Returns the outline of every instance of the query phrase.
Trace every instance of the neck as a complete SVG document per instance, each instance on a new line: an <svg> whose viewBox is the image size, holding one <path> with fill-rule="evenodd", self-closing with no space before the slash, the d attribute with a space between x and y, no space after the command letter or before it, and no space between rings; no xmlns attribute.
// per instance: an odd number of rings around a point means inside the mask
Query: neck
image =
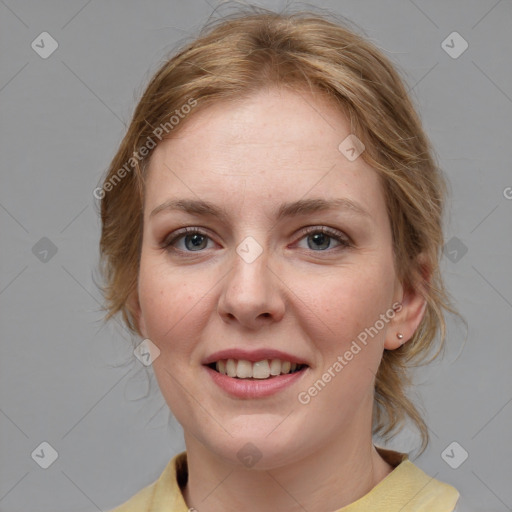
<svg viewBox="0 0 512 512"><path fill-rule="evenodd" d="M294 463L265 470L249 469L229 462L208 450L194 438L187 440L187 454L189 478L183 495L188 506L200 512L216 512L234 510L243 510L249 512L265 510L281 510L289 512L302 512L306 510L336 510L352 503L366 494L392 471L392 467L382 459L373 445L371 437L353 442L354 437L340 435L335 447L331 444L321 447L308 456L296 459Z"/></svg>

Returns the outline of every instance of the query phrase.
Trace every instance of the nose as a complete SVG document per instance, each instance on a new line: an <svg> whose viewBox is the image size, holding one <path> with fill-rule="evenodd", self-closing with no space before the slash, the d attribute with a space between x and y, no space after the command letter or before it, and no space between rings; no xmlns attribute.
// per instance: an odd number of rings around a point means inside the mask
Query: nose
<svg viewBox="0 0 512 512"><path fill-rule="evenodd" d="M269 252L267 248L253 261L247 260L234 251L232 262L232 268L222 281L223 285L218 304L218 313L226 323L237 323L250 330L255 330L264 326L281 320L285 311L284 293L286 288L276 272L269 264Z"/></svg>

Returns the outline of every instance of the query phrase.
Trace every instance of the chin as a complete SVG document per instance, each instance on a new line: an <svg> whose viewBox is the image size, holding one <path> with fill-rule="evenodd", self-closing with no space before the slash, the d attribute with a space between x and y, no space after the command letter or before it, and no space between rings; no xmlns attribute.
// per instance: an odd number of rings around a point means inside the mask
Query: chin
<svg viewBox="0 0 512 512"><path fill-rule="evenodd" d="M306 438L298 433L292 433L289 424L286 430L279 431L279 423L273 418L270 429L268 421L248 429L227 429L231 435L226 433L220 438L213 438L206 433L203 443L206 449L212 453L224 459L230 464L244 467L251 470L270 470L293 464L306 455L307 448L305 444ZM310 451L315 451L313 446Z"/></svg>

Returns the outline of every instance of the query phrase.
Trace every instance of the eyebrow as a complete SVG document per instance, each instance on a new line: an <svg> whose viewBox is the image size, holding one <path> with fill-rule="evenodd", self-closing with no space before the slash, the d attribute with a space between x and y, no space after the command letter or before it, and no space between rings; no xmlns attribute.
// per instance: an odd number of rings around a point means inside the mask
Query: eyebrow
<svg viewBox="0 0 512 512"><path fill-rule="evenodd" d="M305 215L321 211L334 210L341 210L354 213L360 216L367 217L371 217L368 211L363 208L360 204L350 199L346 198L325 199L321 198L314 198L310 199L303 199L292 202L282 204L277 211L276 218L278 221L283 219L301 215ZM225 222L229 217L225 209L203 200L187 199L171 199L156 207L150 214L150 219L161 212L178 211L182 211L194 215L215 217Z"/></svg>

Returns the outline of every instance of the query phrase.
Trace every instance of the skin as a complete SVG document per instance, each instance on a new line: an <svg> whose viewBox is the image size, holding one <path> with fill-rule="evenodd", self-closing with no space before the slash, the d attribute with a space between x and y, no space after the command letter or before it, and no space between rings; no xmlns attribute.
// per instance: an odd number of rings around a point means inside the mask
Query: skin
<svg viewBox="0 0 512 512"><path fill-rule="evenodd" d="M191 115L180 131L157 146L151 158L145 198L143 237L138 288L132 305L141 333L162 351L153 366L162 394L184 431L188 459L189 479L183 494L188 505L200 511L335 510L359 499L393 470L380 456L372 443L371 428L374 380L384 349L393 350L412 337L424 313L424 300L413 290L404 290L395 274L391 230L379 175L360 157L350 162L337 148L350 133L349 121L322 96L269 88L239 102L219 103ZM304 358L310 366L299 382L271 397L255 399L232 398L214 384L200 361L217 350L236 347L251 349L272 347ZM374 324L396 302L402 302L402 308L306 406L297 401L298 393L308 389L350 346L359 333ZM276 221L275 212L282 203L306 198L347 198L359 204L367 213L361 216L348 209L316 212ZM151 217L150 213L163 202L180 198L201 199L225 208L227 220L175 211L163 211ZM207 235L196 252L190 235L174 242L174 251L161 247L170 234L183 227L200 227ZM247 236L254 237L264 252L249 264L236 253L236 248ZM305 227L330 226L351 243L348 247L330 237L315 243L314 228L308 235L299 231ZM237 457L238 451L250 441L263 457L248 469Z"/></svg>

